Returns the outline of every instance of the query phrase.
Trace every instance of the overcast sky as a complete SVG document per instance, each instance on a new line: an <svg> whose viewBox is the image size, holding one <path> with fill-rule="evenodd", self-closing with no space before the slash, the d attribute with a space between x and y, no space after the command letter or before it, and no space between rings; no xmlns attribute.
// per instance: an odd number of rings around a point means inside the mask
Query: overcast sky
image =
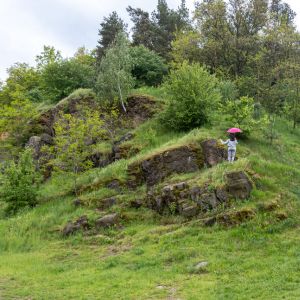
<svg viewBox="0 0 300 300"><path fill-rule="evenodd" d="M50 45L61 51L64 57L73 55L77 48L84 45L89 49L94 48L97 42L99 25L104 16L108 16L114 9L128 24L129 20L126 10L126 6L139 7L149 12L155 9L157 0L56 0L0 0L0 79L6 79L6 69L16 62L26 62L33 65L35 56L42 51L44 45ZM286 0L298 15L296 20L298 29L300 29L300 0ZM181 0L167 0L168 3L171 8L177 8ZM194 0L187 0L187 4L190 10L193 10L194 4Z"/></svg>

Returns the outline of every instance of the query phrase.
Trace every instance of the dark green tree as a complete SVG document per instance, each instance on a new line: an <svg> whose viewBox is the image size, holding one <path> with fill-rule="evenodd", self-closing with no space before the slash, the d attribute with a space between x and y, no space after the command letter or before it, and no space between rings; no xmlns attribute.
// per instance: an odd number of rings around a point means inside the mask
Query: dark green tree
<svg viewBox="0 0 300 300"><path fill-rule="evenodd" d="M114 10L108 17L104 17L103 21L100 24L100 28L98 34L99 38L98 43L96 48L97 54L97 63L99 64L101 59L103 56L106 50L116 38L117 33L122 32L126 32L127 26L124 22L118 15Z"/></svg>
<svg viewBox="0 0 300 300"><path fill-rule="evenodd" d="M168 69L163 58L162 58L156 53L143 46L137 46L130 49L130 53L133 60L133 65L132 74L137 81L137 85L142 85L157 86L162 82L163 76L167 74Z"/></svg>
<svg viewBox="0 0 300 300"><path fill-rule="evenodd" d="M139 8L135 9L130 6L127 8L127 12L128 12L132 22L133 22L132 35L132 44L136 46L139 45L143 45L148 48L152 50L155 50L155 45L154 41L155 37L155 26L156 26L150 18L149 13Z"/></svg>
<svg viewBox="0 0 300 300"><path fill-rule="evenodd" d="M158 0L156 10L151 13L151 17L148 13L140 9L135 9L130 6L127 9L128 12L134 25L132 30L133 32L133 45L143 45L156 52L167 60L171 59L170 53L171 47L171 42L174 40L176 32L191 28L191 22L189 18L189 12L186 7L185 0L182 0L180 5L177 10L170 9L166 1L164 0Z"/></svg>

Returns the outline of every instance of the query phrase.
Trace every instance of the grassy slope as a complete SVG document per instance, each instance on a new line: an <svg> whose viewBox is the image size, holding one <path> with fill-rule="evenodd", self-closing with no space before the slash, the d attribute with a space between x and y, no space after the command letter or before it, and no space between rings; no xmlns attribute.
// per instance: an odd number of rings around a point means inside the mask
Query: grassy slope
<svg viewBox="0 0 300 300"><path fill-rule="evenodd" d="M58 178L44 186L41 195L45 203L30 211L24 212L13 218L0 220L0 299L284 299L300 299L299 211L300 179L299 130L292 134L283 120L277 127L281 138L272 146L268 145L261 136L256 136L247 141L241 142L238 150L240 158L235 165L224 163L215 168L191 174L173 176L172 181L194 178L199 181L209 179L221 183L223 173L229 169L249 169L258 174L257 187L248 201L234 203L230 210L238 209L244 207L256 208L256 215L254 219L237 227L225 228L217 225L211 228L204 228L196 219L188 222L174 216L158 216L153 212L146 209L136 210L122 206L112 209L122 213L124 229L120 230L106 230L90 236L79 234L66 239L60 237L59 230L66 222L86 213L93 220L99 215L91 208L75 208L71 205L73 198L67 195L71 184L67 178ZM129 161L135 160L173 144L182 143L207 136L220 137L225 124L193 131L187 135L164 132L153 119L137 130L137 135L133 143L143 145L143 152ZM99 182L104 179L115 178L126 179L125 171L128 161L122 160L102 170L94 170L83 175L80 179L82 185ZM277 210L288 213L288 219L282 221L276 220L276 212L261 211L257 209L261 202L267 202L276 199L281 207ZM82 197L89 204L102 197L113 195L111 190L99 188L85 193ZM208 261L209 265L204 273L195 274L192 267L199 261ZM125 203L130 198L140 197L146 190L142 187L136 192L121 196Z"/></svg>

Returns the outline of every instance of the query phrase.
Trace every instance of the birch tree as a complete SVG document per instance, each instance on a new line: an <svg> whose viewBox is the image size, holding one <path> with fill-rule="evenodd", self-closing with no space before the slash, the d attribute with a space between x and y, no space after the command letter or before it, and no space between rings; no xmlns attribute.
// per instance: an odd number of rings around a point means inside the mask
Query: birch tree
<svg viewBox="0 0 300 300"><path fill-rule="evenodd" d="M111 46L106 52L100 63L99 71L96 86L96 91L99 98L103 101L109 101L112 105L117 101L119 101L125 113L126 109L125 105L127 96L134 85L134 80L131 73L133 66L133 61L131 57L130 52L129 42L126 36L123 32L119 32L116 37L115 41Z"/></svg>

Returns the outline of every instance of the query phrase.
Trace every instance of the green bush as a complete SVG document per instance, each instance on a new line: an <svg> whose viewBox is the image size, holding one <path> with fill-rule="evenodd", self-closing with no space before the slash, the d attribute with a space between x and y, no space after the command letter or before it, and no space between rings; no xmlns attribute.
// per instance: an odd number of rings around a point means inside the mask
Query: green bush
<svg viewBox="0 0 300 300"><path fill-rule="evenodd" d="M241 97L240 99L231 101L227 101L226 103L221 106L221 112L226 115L226 119L230 122L230 127L236 127L241 128L245 137L249 136L251 132L260 130L264 128L268 123L267 117L261 111L258 115L257 111L259 104L254 102L254 99L250 97Z"/></svg>
<svg viewBox="0 0 300 300"><path fill-rule="evenodd" d="M53 102L57 102L67 96L75 90L81 88L92 88L94 84L95 72L94 67L82 63L75 59L67 59L52 63L46 66L43 70L41 77L42 83L41 83L44 94L44 98Z"/></svg>
<svg viewBox="0 0 300 300"><path fill-rule="evenodd" d="M132 70L132 75L136 78L138 87L139 86L145 85L150 86L157 86L162 82L163 76L167 74L168 70L163 58L154 52L143 46L137 46L130 49L131 58L132 56L134 66Z"/></svg>
<svg viewBox="0 0 300 300"><path fill-rule="evenodd" d="M176 130L187 130L204 125L204 124L209 122L215 109L221 98L218 88L218 80L206 70L198 64L193 64L189 65L186 61L177 68L178 69L173 70L165 83L166 90L170 97L166 110L161 114L162 122L169 127Z"/></svg>
<svg viewBox="0 0 300 300"><path fill-rule="evenodd" d="M37 196L38 188L40 180L40 176L36 170L32 157L32 153L30 149L26 149L21 155L17 164L13 161L9 162L3 172L1 188L0 193L2 201L6 202L6 213L10 215L15 213L22 208L27 207L34 207L37 203Z"/></svg>

